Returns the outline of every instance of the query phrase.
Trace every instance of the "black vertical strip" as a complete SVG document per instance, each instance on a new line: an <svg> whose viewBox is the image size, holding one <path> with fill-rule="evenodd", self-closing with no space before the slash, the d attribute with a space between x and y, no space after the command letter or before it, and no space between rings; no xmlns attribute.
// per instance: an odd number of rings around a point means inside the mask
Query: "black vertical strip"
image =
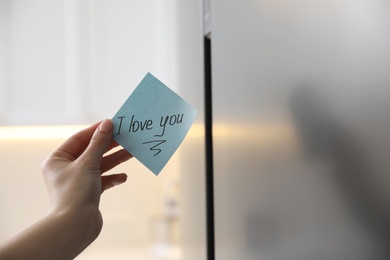
<svg viewBox="0 0 390 260"><path fill-rule="evenodd" d="M205 90L205 134L206 162L206 214L207 236L207 260L215 260L215 246L214 223L214 191L213 168L213 154L212 131L212 81L211 58L211 40L206 37L204 39L204 62Z"/></svg>

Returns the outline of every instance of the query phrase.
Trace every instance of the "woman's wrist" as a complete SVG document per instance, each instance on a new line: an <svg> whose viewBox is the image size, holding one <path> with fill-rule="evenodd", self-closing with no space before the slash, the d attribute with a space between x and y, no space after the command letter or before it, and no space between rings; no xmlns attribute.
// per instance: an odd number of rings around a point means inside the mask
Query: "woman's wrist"
<svg viewBox="0 0 390 260"><path fill-rule="evenodd" d="M95 207L84 207L76 209L70 208L63 208L59 210L53 210L49 212L48 217L54 219L63 227L63 236L69 238L74 241L78 241L79 244L87 246L91 243L97 238L101 231L103 223L102 216L99 210Z"/></svg>
<svg viewBox="0 0 390 260"><path fill-rule="evenodd" d="M90 244L96 239L100 232L102 225L102 220L101 215L98 209L91 209L84 208L77 211L71 210L52 211L43 218L11 239L0 245L0 259L65 259L73 259L85 249Z"/></svg>

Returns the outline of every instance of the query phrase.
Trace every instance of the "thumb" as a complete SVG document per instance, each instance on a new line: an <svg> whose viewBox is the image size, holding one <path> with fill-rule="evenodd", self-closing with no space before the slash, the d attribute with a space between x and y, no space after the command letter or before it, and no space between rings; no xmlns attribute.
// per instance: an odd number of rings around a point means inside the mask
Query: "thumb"
<svg viewBox="0 0 390 260"><path fill-rule="evenodd" d="M111 120L107 119L106 119L98 126L93 135L88 146L81 157L84 157L84 159L90 160L99 164L100 166L101 159L104 154L107 150L112 140L112 133L113 125Z"/></svg>

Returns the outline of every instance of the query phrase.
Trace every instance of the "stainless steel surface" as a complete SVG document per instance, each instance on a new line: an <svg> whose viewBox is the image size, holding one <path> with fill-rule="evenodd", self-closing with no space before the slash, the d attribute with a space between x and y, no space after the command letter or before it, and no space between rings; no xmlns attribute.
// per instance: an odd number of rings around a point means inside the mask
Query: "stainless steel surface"
<svg viewBox="0 0 390 260"><path fill-rule="evenodd" d="M378 0L297 0L264 0L254 1L214 0L211 7L213 27L212 51L213 69L213 95L216 250L216 259L270 259L274 260L311 259L389 259L390 217L389 171L390 167L390 2Z"/></svg>

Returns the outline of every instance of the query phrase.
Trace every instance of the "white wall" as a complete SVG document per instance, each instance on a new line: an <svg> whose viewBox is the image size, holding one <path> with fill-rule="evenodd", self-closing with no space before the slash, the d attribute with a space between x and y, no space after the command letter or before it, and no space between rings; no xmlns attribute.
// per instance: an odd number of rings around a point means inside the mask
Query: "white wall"
<svg viewBox="0 0 390 260"><path fill-rule="evenodd" d="M175 15L175 1L171 0L160 1L156 0L132 1L116 0L112 1L104 0L30 0L1 0L0 5L0 125L78 124L87 122L91 123L102 117L111 117L147 72L151 72L170 87L176 89Z"/></svg>

